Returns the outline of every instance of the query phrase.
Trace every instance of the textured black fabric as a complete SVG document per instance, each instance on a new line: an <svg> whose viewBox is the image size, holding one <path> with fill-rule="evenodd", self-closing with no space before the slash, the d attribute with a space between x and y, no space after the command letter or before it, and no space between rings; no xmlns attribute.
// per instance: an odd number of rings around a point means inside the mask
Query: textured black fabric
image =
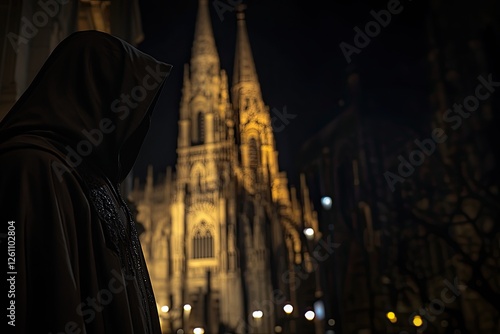
<svg viewBox="0 0 500 334"><path fill-rule="evenodd" d="M0 215L3 226L9 221L15 221L16 235L16 333L160 333L158 313L145 263L132 217L119 191L119 184L131 170L148 129L151 115L156 100L171 67L139 51L124 41L104 33L93 31L86 31L73 34L60 43L50 56L30 86L0 124Z"/></svg>

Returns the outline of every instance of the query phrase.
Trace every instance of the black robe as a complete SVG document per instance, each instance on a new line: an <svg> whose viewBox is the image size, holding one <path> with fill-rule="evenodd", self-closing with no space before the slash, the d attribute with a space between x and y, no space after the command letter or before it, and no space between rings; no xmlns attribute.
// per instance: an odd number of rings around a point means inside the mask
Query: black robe
<svg viewBox="0 0 500 334"><path fill-rule="evenodd" d="M15 297L8 299L15 301L15 333L161 333L157 308L134 222L126 205L119 192L119 185L131 170L148 129L152 110L171 66L160 62L123 41L110 35L94 31L76 32L62 41L49 57L29 87L0 124L0 215L3 233L7 233L8 220L15 230L15 255L15 263L11 271L15 273Z"/></svg>

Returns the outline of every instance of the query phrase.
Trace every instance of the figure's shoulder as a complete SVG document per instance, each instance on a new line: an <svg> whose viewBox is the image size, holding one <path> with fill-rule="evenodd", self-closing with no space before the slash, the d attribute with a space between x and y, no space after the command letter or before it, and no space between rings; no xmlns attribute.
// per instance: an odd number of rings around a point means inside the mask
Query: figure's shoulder
<svg viewBox="0 0 500 334"><path fill-rule="evenodd" d="M32 147L18 147L6 150L0 150L0 162L1 160L0 168L3 170L7 169L16 170L27 170L32 169L45 170L48 165L49 168L54 161L62 162L59 156L55 153L42 148Z"/></svg>
<svg viewBox="0 0 500 334"><path fill-rule="evenodd" d="M54 178L61 182L70 179L74 179L74 171L58 153L43 148L31 147L20 147L7 150L0 150L0 177L5 178L35 178L40 179L45 178L52 179Z"/></svg>
<svg viewBox="0 0 500 334"><path fill-rule="evenodd" d="M2 165L24 166L31 163L40 164L50 163L50 161L59 160L56 154L49 151L45 149L33 147L18 147L4 150L0 150L0 158L2 162Z"/></svg>

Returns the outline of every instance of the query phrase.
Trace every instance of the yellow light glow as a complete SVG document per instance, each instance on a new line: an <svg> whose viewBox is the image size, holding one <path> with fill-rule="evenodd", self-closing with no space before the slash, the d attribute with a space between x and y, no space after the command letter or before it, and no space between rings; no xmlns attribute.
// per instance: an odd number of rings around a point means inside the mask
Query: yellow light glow
<svg viewBox="0 0 500 334"><path fill-rule="evenodd" d="M394 312L388 312L386 315L389 320L392 320L396 318L396 316Z"/></svg>
<svg viewBox="0 0 500 334"><path fill-rule="evenodd" d="M191 311L192 308L190 304L185 304L183 308L184 308L185 311Z"/></svg>
<svg viewBox="0 0 500 334"><path fill-rule="evenodd" d="M418 327L422 326L423 322L421 317L419 315L415 315L417 316L414 316L413 321L413 325L417 327Z"/></svg>
<svg viewBox="0 0 500 334"><path fill-rule="evenodd" d="M161 307L161 311L165 313L169 312L169 306L165 305Z"/></svg>

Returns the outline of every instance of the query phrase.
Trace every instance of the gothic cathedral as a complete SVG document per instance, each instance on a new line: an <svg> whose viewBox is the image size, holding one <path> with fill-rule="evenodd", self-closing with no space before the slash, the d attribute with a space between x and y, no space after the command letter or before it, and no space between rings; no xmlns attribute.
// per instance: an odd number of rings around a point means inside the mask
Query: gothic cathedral
<svg viewBox="0 0 500 334"><path fill-rule="evenodd" d="M208 0L200 0L190 64L186 64L180 108L177 153L178 158L174 174L169 168L164 182L154 184L151 167L144 188L135 185L130 197L137 205L137 219L144 227L141 240L154 288L164 333L176 333L179 328L190 334L196 328L203 328L206 333L274 333L279 311L286 302L294 303L297 297L292 285L296 266L308 261L309 255L302 241L301 231L309 226L318 232L317 216L311 204L303 177L299 195L293 187L289 190L286 174L279 169L269 107L264 104L250 46L243 11L237 13L237 37L233 79L231 85L231 100L226 72L221 68L211 25Z"/></svg>

